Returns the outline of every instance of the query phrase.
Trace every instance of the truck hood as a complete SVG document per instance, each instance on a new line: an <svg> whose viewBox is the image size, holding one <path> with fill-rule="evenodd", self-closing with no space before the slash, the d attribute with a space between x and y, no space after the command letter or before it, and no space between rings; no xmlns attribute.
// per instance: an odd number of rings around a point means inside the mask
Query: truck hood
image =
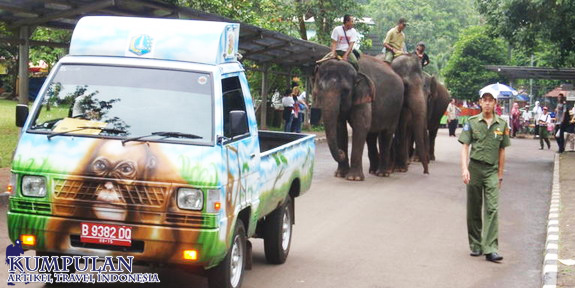
<svg viewBox="0 0 575 288"><path fill-rule="evenodd" d="M219 147L187 145L170 143L140 142L135 141L122 144L120 140L65 136L58 136L49 140L45 135L23 133L15 154L12 168L14 172L23 174L46 175L59 178L80 177L115 179L125 181L135 181L158 182L209 187L217 187L223 172L219 166L221 155Z"/></svg>

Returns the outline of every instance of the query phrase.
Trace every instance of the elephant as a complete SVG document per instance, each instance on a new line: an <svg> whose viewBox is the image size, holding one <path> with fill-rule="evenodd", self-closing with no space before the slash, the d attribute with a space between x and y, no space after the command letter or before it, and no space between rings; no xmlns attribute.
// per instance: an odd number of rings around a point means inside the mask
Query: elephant
<svg viewBox="0 0 575 288"><path fill-rule="evenodd" d="M399 122L400 108L403 104L404 89L402 80L392 69L390 65L371 56L363 54L359 60L359 72L355 71L351 65L344 61L330 60L320 65L315 74L314 94L322 110L322 115L326 131L327 140L332 157L339 163L335 175L337 177L344 177L348 180L360 181L365 179L362 166L363 148L367 140L368 145L370 164L369 172L381 176L386 176L390 156L391 140ZM347 149L348 138L347 131L347 121L353 130L351 161L351 167L348 166ZM377 145L378 139L380 148L378 153Z"/></svg>
<svg viewBox="0 0 575 288"><path fill-rule="evenodd" d="M399 123L401 110L404 100L404 86L401 77L395 73L389 63L368 55L361 55L359 62L360 72L368 76L374 81L376 94L372 104L372 119L368 136L367 137L368 154L370 162L369 173L381 177L385 177L389 176L391 169L390 165L393 137Z"/></svg>
<svg viewBox="0 0 575 288"><path fill-rule="evenodd" d="M443 85L433 76L426 74L424 76L424 94L427 95L427 123L428 133L426 138L428 150L429 160L434 162L435 158L435 141L440 124L441 118L442 118L451 99L451 97L446 87ZM413 162L419 162L419 157L414 153L415 149L413 147L413 141L411 138L410 143L410 154L413 158Z"/></svg>
<svg viewBox="0 0 575 288"><path fill-rule="evenodd" d="M427 126L428 122L427 115L427 96L425 95L424 88L425 81L420 61L416 54L408 54L397 57L392 63L393 70L402 78L405 89L404 96L404 102L398 127L396 134L396 158L395 169L400 172L405 172L407 169L409 154L409 147L412 140L416 142L416 151L424 169L424 174L429 174L428 164L429 164L427 141Z"/></svg>
<svg viewBox="0 0 575 288"><path fill-rule="evenodd" d="M322 116L325 127L327 141L331 155L338 164L335 177L344 177L348 180L359 181L364 180L362 161L363 150L371 122L372 110L372 102L375 95L375 86L372 80L362 74L357 72L353 66L346 61L331 59L320 64L315 70L313 92L322 111ZM348 135L347 126L348 122L353 129L352 140L351 165L348 154Z"/></svg>
<svg viewBox="0 0 575 288"><path fill-rule="evenodd" d="M443 116L451 99L451 97L446 87L442 84L433 76L426 75L425 78L427 85L429 88L427 106L428 118L429 152L429 159L433 161L435 160L435 141L440 124L441 119Z"/></svg>

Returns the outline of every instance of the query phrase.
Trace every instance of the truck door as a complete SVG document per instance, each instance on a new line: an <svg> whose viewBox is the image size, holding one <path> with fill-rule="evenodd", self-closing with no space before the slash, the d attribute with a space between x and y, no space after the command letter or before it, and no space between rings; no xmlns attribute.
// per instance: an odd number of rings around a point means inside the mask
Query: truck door
<svg viewBox="0 0 575 288"><path fill-rule="evenodd" d="M254 197L253 193L256 192L257 174L260 159L259 152L259 143L257 131L257 125L253 118L255 115L251 101L251 96L246 104L246 96L243 91L239 76L233 76L222 79L223 120L224 136L228 139L224 145L224 160L226 161L228 182L227 187L226 211L232 214L234 209L246 207ZM246 122L249 132L243 135L231 135L230 114L231 111L244 111L246 114Z"/></svg>

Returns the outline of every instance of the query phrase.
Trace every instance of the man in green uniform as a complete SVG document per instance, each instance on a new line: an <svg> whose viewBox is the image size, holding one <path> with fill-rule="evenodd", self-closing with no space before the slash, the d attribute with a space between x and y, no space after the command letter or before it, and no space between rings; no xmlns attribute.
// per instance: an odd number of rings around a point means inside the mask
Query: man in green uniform
<svg viewBox="0 0 575 288"><path fill-rule="evenodd" d="M400 18L397 25L389 30L386 35L385 40L384 38L383 44L386 49L385 56L385 61L390 63L396 58L404 54L405 54L405 35L403 31L406 27L407 23L406 19Z"/></svg>
<svg viewBox="0 0 575 288"><path fill-rule="evenodd" d="M459 138L459 142L463 144L461 155L461 165L463 182L467 185L467 215L468 237L472 256L480 256L485 254L486 260L494 262L502 261L503 257L498 254L498 202L499 190L502 184L505 158L505 147L510 145L509 129L506 122L493 112L496 104L495 92L486 91L481 93L480 104L483 112L468 119ZM484 212L482 217L482 206L485 202Z"/></svg>

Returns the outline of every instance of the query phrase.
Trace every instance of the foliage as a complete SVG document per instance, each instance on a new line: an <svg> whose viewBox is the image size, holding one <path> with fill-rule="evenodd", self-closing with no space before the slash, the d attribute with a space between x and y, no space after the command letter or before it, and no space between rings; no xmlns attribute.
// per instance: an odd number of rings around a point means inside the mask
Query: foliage
<svg viewBox="0 0 575 288"><path fill-rule="evenodd" d="M473 0L442 0L432 1L410 0L371 0L366 10L376 23L374 31L378 36L378 42L382 42L388 30L396 26L398 19L403 17L407 19L408 25L405 31L406 37L406 43L408 51L414 51L418 42L423 41L426 45L426 53L430 56L431 64L424 69L429 73L437 75L444 68L453 52L453 44L458 38L461 31L471 25L477 25L480 17L474 9Z"/></svg>
<svg viewBox="0 0 575 288"><path fill-rule="evenodd" d="M32 46L30 50L30 60L34 65L38 65L41 60L46 62L49 66L49 68L53 66L60 58L66 54L66 49L62 48L57 48L45 46ZM37 27L31 37L32 41L33 40L53 42L60 43L69 43L71 36L71 31L48 28L42 27Z"/></svg>
<svg viewBox="0 0 575 288"><path fill-rule="evenodd" d="M486 85L498 82L506 82L495 72L489 71L484 68L484 65L499 65L506 64L506 54L507 48L504 41L498 38L494 38L488 34L487 28L477 26L473 26L461 32L461 37L455 44L454 51L444 71L444 75L446 79L446 84L451 93L452 97L460 99L477 99L479 90Z"/></svg>
<svg viewBox="0 0 575 288"><path fill-rule="evenodd" d="M296 0L295 3L296 11L297 15L305 15L306 18L314 17L314 24L317 38L309 40L314 40L319 43L329 46L331 42L331 33L334 27L342 24L343 16L347 14L354 16L357 18L364 16L363 6L356 1L352 0ZM369 27L356 21L356 28L360 33L367 34ZM299 26L303 25L304 31L308 29L303 22L303 16L299 20ZM303 39L307 39L306 35L300 30L300 37Z"/></svg>
<svg viewBox="0 0 575 288"><path fill-rule="evenodd" d="M575 20L575 0L539 0L535 1L521 0L476 0L479 12L484 16L488 24L495 28L494 32L504 37L516 47L526 50L529 54L547 50L550 54L549 63L554 66L573 66L575 62Z"/></svg>

